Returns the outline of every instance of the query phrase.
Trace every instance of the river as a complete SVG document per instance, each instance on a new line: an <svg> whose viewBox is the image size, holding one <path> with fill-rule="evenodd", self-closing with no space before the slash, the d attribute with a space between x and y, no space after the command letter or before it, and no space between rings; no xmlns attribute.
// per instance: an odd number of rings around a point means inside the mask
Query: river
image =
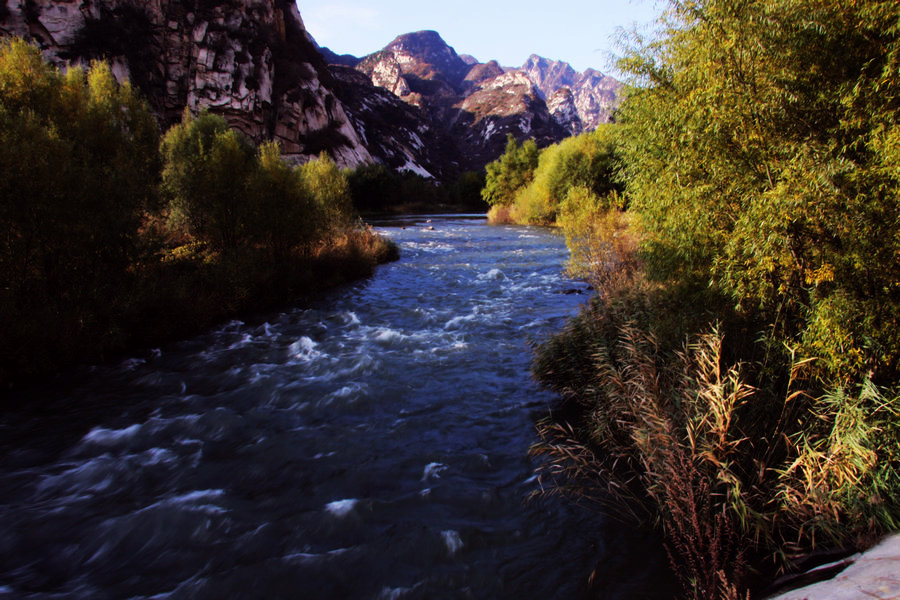
<svg viewBox="0 0 900 600"><path fill-rule="evenodd" d="M528 341L558 330L588 297L584 284L564 278L565 246L558 234L539 228L487 226L483 218L459 215L391 221L377 227L401 246L401 260L380 267L373 278L341 288L304 307L227 324L204 335L152 350L116 364L76 369L12 399L24 407L0 421L0 598L518 598L576 598L583 592L587 575L600 563L597 598L666 598L658 589L665 558L653 538L555 497L527 500L537 486L527 448L535 441L534 420L546 413L555 399L530 381Z"/></svg>

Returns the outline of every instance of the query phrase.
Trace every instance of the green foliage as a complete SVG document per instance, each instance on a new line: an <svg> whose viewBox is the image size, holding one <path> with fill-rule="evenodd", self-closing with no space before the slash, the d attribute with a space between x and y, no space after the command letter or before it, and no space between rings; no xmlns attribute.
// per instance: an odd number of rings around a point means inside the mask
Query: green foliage
<svg viewBox="0 0 900 600"><path fill-rule="evenodd" d="M534 171L537 167L539 154L536 143L532 140L527 140L521 145L509 134L506 148L504 154L497 160L487 165L485 185L482 191L482 198L489 206L507 206L513 203L516 193L532 180Z"/></svg>
<svg viewBox="0 0 900 600"><path fill-rule="evenodd" d="M275 142L269 142L259 146L258 163L250 178L247 199L252 212L248 226L252 239L267 249L274 260L281 260L288 256L291 250L301 245L306 245L322 236L321 228L324 216L318 207L315 200L302 179L299 169L291 168L282 158L279 145Z"/></svg>
<svg viewBox="0 0 900 600"><path fill-rule="evenodd" d="M9 355L23 344L57 343L59 353L67 353L85 338L115 335L104 322L107 318L98 305L129 277L129 265L140 256L141 246L138 231L146 211L155 207L158 172L158 127L148 109L129 84L117 84L107 64L93 63L88 71L71 67L65 75L44 62L38 49L18 39L7 39L0 43L0 258L0 326L7 338L2 359L5 364L16 364L21 359Z"/></svg>
<svg viewBox="0 0 900 600"><path fill-rule="evenodd" d="M352 220L352 203L349 184L347 176L340 170L329 156L323 153L318 159L305 163L298 168L300 181L314 202L315 212L310 215L313 219L316 227L322 235L331 235L347 228Z"/></svg>
<svg viewBox="0 0 900 600"><path fill-rule="evenodd" d="M170 204L173 224L185 224L190 234L220 250L233 250L246 240L246 227L252 213L248 200L248 187L254 167L254 150L251 144L237 132L228 128L223 117L204 112L194 118L186 108L182 122L169 130L162 139L161 152L165 162L162 174L162 189Z"/></svg>
<svg viewBox="0 0 900 600"><path fill-rule="evenodd" d="M871 369L879 380L888 381L897 373L898 351L893 333L900 285L900 241L895 224L900 220L897 119L900 97L898 30L894 2L868 2L844 6L816 0L744 0L678 3L670 10L668 35L635 53L628 63L647 85L633 90L620 115L629 196L648 234L647 257L653 273L664 280L696 275L727 291L741 307L763 310L779 323L775 335L802 343L807 354L823 356L829 377L856 378ZM846 328L838 345L822 327L807 328L807 323L836 322L828 310L858 302L875 311L869 320L872 326ZM858 357L848 362L839 355L846 351Z"/></svg>
<svg viewBox="0 0 900 600"><path fill-rule="evenodd" d="M276 144L266 144L258 151L220 118L204 113L193 119L189 114L160 141L157 123L129 83L117 83L107 65L97 61L87 70L70 67L64 75L43 61L39 50L16 38L0 42L0 365L0 382L26 378L75 362L103 359L126 348L186 335L237 313L276 306L311 291L370 274L376 263L396 258L396 247L353 222L346 176L327 157L293 169L283 161Z"/></svg>
<svg viewBox="0 0 900 600"><path fill-rule="evenodd" d="M608 277L636 268L636 238L628 229L629 216L620 210L620 197L615 191L604 197L599 197L589 188L576 185L568 189L564 198L558 209L557 224L564 232L570 253L568 269L571 276L587 279L597 288L605 287Z"/></svg>
<svg viewBox="0 0 900 600"><path fill-rule="evenodd" d="M614 125L605 125L592 132L568 138L539 152L536 165L523 168L526 163L520 156L526 152L511 139L506 154L497 161L488 166L485 186L481 194L493 207L506 207L512 222L547 225L555 224L560 208L570 189L577 187L583 188L595 197L602 198L621 191L621 187L616 181L618 166Z"/></svg>
<svg viewBox="0 0 900 600"><path fill-rule="evenodd" d="M639 517L660 526L689 598L742 598L754 582L746 559L765 581L820 546L864 545L900 523L900 462L897 454L900 408L896 386L900 355L900 202L900 128L900 29L894 2L835 3L818 0L701 0L671 3L661 36L634 51L622 64L636 77L617 119L620 166L630 216L621 218L586 187L572 188L557 217L573 249L573 267L598 285L598 297L566 330L539 348L533 368L540 380L565 396L563 418L541 425L543 440L535 449L549 457L545 473L600 503L618 496ZM621 245L622 233L640 246ZM552 186L542 182L545 203Z"/></svg>

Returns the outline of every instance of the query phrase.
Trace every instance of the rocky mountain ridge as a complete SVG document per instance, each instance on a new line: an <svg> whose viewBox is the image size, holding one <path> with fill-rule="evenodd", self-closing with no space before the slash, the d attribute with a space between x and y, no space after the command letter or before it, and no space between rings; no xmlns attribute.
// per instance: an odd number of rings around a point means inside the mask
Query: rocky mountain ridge
<svg viewBox="0 0 900 600"><path fill-rule="evenodd" d="M469 55L459 55L433 30L401 35L382 50L366 57L339 56L314 43L293 0L231 0L219 3L200 0L6 0L0 7L0 35L17 35L37 43L47 58L59 65L86 64L97 57L109 61L118 79L129 79L143 92L164 129L179 120L186 107L195 114L203 108L223 116L229 124L256 141L278 139L286 156L299 163L326 151L344 168L376 162L447 182L467 170L478 170L502 153L508 133L520 140L532 137L542 146L595 126L606 116L590 116L587 109L607 106L614 94L601 97L577 86L588 83L607 92L602 74L578 74L564 63L542 59L531 61L522 69L506 69L493 60L483 64Z"/></svg>
<svg viewBox="0 0 900 600"><path fill-rule="evenodd" d="M547 59L536 55L531 55L521 69L525 72L542 93L544 98L558 108L550 110L556 119L574 134L595 129L602 123L609 122L617 105L622 86L619 81L594 69L588 69L581 73L577 72L566 62ZM580 125L574 121L568 103L569 94L564 92L559 95L562 89L570 92Z"/></svg>
<svg viewBox="0 0 900 600"><path fill-rule="evenodd" d="M522 73L534 84L536 95L547 104L554 119L568 135L595 129L601 123L610 121L622 84L592 68L578 74L568 63L532 55L520 69L504 68L494 60L482 64L470 55L458 55L435 31L420 31L399 36L383 49L356 61L346 55L339 57L327 49L323 50L330 63L352 66L367 74L375 85L385 88L409 103L425 108L431 107L437 98L449 98L455 95L455 105L460 109L468 95L489 89L502 90L505 84L512 85L513 105L520 100L514 89L523 83L520 78L500 77L513 72ZM500 78L496 84L486 84L490 78Z"/></svg>
<svg viewBox="0 0 900 600"><path fill-rule="evenodd" d="M599 124L610 120L621 84L614 79L592 69L579 74L569 64L532 55L521 69L502 68L495 60L483 63L469 55L459 55L434 31L420 31L399 36L381 50L357 60L348 55L339 56L326 48L320 49L332 68L352 67L367 76L373 85L389 92L409 105L421 110L423 118L435 129L442 129L456 143L458 159L454 162L460 169L478 169L501 153L509 133L518 139L535 138L540 145L547 145L568 136L595 129Z"/></svg>
<svg viewBox="0 0 900 600"><path fill-rule="evenodd" d="M143 92L164 128L179 120L185 106L195 113L204 108L223 116L232 125L256 141L276 138L286 156L299 162L328 151L340 166L354 166L374 161L333 92L334 79L309 37L294 0L235 0L219 3L196 0L6 0L0 15L0 34L21 36L38 44L47 58L60 65L86 63L95 58L108 59L118 79L128 78Z"/></svg>

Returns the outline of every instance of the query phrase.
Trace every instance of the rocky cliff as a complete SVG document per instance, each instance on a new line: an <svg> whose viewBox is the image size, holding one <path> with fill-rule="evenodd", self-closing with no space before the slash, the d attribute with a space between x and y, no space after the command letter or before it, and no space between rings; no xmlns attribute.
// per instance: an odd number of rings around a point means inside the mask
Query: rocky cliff
<svg viewBox="0 0 900 600"><path fill-rule="evenodd" d="M494 60L482 64L470 55L459 55L435 31L421 31L400 36L383 49L360 59L336 55L327 49L322 50L332 65L352 66L367 76L373 85L389 92L409 105L416 107L436 131L442 129L455 146L459 165L465 169L479 169L502 153L508 133L512 133L517 139L534 138L543 146L568 136L595 129L599 124L610 120L621 86L617 80L591 69L579 74L567 63L532 55L521 69L504 68Z"/></svg>
<svg viewBox="0 0 900 600"><path fill-rule="evenodd" d="M457 173L458 157L456 153L456 144L417 107L406 103L388 90L373 85L366 75L352 68L333 64L330 68L337 85L335 90L361 139L372 155L377 161L397 171L409 171L427 178L446 181L454 178Z"/></svg>
<svg viewBox="0 0 900 600"><path fill-rule="evenodd" d="M519 139L535 138L541 146L561 140L569 133L551 117L541 93L523 72L507 72L495 60L482 64L470 56L461 57L435 31L422 31L400 36L382 50L361 59L355 68L367 76L374 85L390 92L408 104L421 110L435 130L441 130L455 146L452 150L461 169L479 169L502 153L509 132Z"/></svg>
<svg viewBox="0 0 900 600"><path fill-rule="evenodd" d="M571 133L594 130L600 124L609 121L617 104L622 84L613 78L593 69L578 73L566 62L547 59L536 55L531 55L521 69L533 81L549 104L553 104L551 111L557 121ZM577 113L577 122L572 120L571 107L568 99L569 93ZM562 89L569 89L568 93L558 94Z"/></svg>
<svg viewBox="0 0 900 600"><path fill-rule="evenodd" d="M203 108L223 116L233 126L255 140L278 139L287 157L302 161L325 150L342 166L353 166L373 160L332 89L337 85L310 39L293 0L232 0L218 3L205 0L5 0L6 10L0 11L0 34L22 36L39 44L47 57L59 64L86 62L96 57L109 60L118 78L128 78L142 90L164 127L177 121L186 106L195 112Z"/></svg>

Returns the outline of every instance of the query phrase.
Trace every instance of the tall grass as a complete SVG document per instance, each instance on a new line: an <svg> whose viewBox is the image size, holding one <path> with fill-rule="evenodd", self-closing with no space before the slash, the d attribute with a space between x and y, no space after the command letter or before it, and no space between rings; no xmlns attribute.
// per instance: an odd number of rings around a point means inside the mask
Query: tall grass
<svg viewBox="0 0 900 600"><path fill-rule="evenodd" d="M584 231L592 247L575 256L600 293L564 330L537 347L533 367L539 381L562 395L561 407L538 425L540 438L532 453L543 458L538 474L547 491L567 493L616 515L659 528L686 598L740 599L777 574L791 569L796 560L821 548L863 547L900 522L900 394L865 381L858 385L822 386L811 359L799 360L788 351L774 354L755 341L758 323L746 315L728 311L712 289L690 292L646 280L635 244L622 242L629 230L609 226L613 217L607 214ZM712 314L723 320L709 322Z"/></svg>

